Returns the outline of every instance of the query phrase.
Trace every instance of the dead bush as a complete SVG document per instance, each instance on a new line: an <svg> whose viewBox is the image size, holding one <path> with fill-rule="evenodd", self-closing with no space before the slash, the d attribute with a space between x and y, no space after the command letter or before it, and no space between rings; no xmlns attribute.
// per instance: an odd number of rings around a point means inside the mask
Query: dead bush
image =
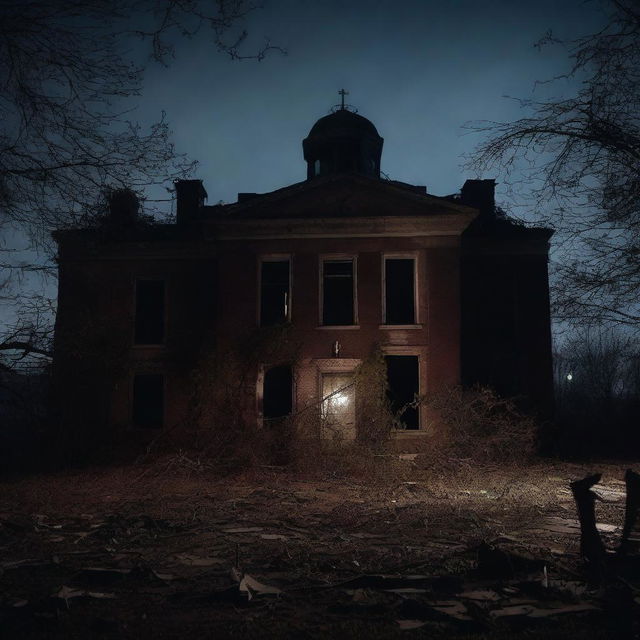
<svg viewBox="0 0 640 640"><path fill-rule="evenodd" d="M296 476L320 480L342 479L372 486L396 484L404 479L409 467L401 461L397 455L377 453L369 446L355 440L350 441L328 438L313 442L297 440L289 468Z"/></svg>
<svg viewBox="0 0 640 640"><path fill-rule="evenodd" d="M377 346L367 358L363 359L356 373L354 382L356 399L357 440L363 446L375 453L381 454L387 452L390 439L395 420L390 404L388 394L387 366L382 352Z"/></svg>
<svg viewBox="0 0 640 640"><path fill-rule="evenodd" d="M382 353L377 347L361 363L351 383L346 387L336 390L334 394L343 393L349 389L355 392L355 431L350 431L334 421L331 411L324 411L323 404L329 398L318 398L287 419L284 431L287 435L285 443L289 468L296 474L318 478L346 478L371 484L392 482L402 476L407 466L399 461L398 457L389 453L389 446L394 420L387 396L386 364Z"/></svg>
<svg viewBox="0 0 640 640"><path fill-rule="evenodd" d="M519 411L513 400L501 398L490 388L477 386L469 389L459 387L449 388L419 401L430 414L432 426L426 440L423 455L441 468L452 465L457 466L463 463L490 465L516 465L530 462L536 450L538 426L534 418Z"/></svg>
<svg viewBox="0 0 640 640"><path fill-rule="evenodd" d="M219 348L213 334L206 336L191 367L191 395L188 413L183 423L177 425L172 435L165 438L164 448L180 446L219 467L240 470L267 464L284 464L287 458L278 449L289 439L287 420L265 421L264 428L259 428L250 409L255 401L255 383L261 363L290 364L296 361L298 346L291 338L289 325L275 327L262 328L251 331L233 348Z"/></svg>

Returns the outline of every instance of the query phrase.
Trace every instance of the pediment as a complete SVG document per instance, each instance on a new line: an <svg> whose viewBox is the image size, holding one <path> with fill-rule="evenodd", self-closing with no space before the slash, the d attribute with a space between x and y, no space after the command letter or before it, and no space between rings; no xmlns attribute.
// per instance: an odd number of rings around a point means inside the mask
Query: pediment
<svg viewBox="0 0 640 640"><path fill-rule="evenodd" d="M204 218L213 220L288 219L303 219L401 217L455 215L466 214L471 219L477 210L446 199L420 192L415 187L355 174L342 174L334 176L323 177L295 184L269 193L251 195L250 199L231 204L204 208Z"/></svg>

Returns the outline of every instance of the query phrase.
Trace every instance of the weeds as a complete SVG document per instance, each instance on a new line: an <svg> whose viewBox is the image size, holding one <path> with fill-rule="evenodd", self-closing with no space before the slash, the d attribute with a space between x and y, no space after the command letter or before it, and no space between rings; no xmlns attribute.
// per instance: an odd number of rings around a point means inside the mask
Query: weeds
<svg viewBox="0 0 640 640"><path fill-rule="evenodd" d="M401 423L402 409L394 415L389 401L386 363L382 352L378 348L362 361L349 385L336 391L355 399L355 430L349 434L334 423L335 416L326 409L327 398L318 397L286 417L265 420L260 428L253 411L247 411L255 401L255 381L261 366L287 364L297 371L298 349L291 338L289 326L259 330L248 336L241 351L223 353L212 344L204 345L192 374L193 384L188 419L173 432L164 432L162 449L186 458L178 465L194 471L202 464L221 470L239 471L262 467L277 466L304 477L353 478L371 484L393 483L408 478L412 469L411 462L400 460L393 434ZM478 464L511 466L528 462L534 454L537 428L533 419L518 412L513 402L498 397L491 389L478 387L468 390L453 388L415 399L411 406L419 406L428 416L428 430L412 440L413 450L419 454L421 467L458 476L471 475Z"/></svg>
<svg viewBox="0 0 640 640"><path fill-rule="evenodd" d="M476 464L509 466L528 463L536 453L538 426L534 418L520 412L512 400L501 398L489 387L474 387L470 389L455 387L439 392L421 401L430 413L432 421L430 426L427 445L422 453L441 465L452 461L455 465Z"/></svg>

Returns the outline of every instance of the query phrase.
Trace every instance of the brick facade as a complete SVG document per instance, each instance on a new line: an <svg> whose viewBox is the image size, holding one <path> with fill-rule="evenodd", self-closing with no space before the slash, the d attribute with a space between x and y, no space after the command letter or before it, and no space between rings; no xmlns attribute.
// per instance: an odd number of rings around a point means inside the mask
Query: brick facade
<svg viewBox="0 0 640 640"><path fill-rule="evenodd" d="M472 220L487 216L482 207L461 199L431 197L423 188L383 180L369 172L330 171L331 163L320 163L333 134L325 125L308 146L309 180L268 194L243 194L234 205L204 206L205 191L199 180L178 182L178 219L176 225L135 225L113 231L107 219L101 229L58 232L60 274L54 369L60 421L97 434L136 433L134 396L142 386L140 375L162 410L162 429L175 429L195 419L191 405L195 393L212 398L221 392L206 375L207 367L228 364L230 373L225 380L240 400L240 418L250 424L262 424L266 374L275 366L293 364L293 412L319 403L325 379L353 371L377 347L387 356L417 356L417 392L426 395L461 382L501 382L518 370L518 383L509 392L529 394L540 406L550 399L550 345L547 270L548 237L523 229L498 235ZM257 346L252 363L233 370L231 361L250 347L259 329L267 284L261 282L264 261L289 261L289 277L283 288L287 347L263 352ZM385 257L406 269L414 268L412 320L397 324L385 323L386 284ZM329 263L338 263L337 287L354 286L353 322L343 327L323 324L323 282L323 268ZM136 344L136 323L142 313L141 282L155 282L164 317L156 320L163 339L157 344ZM518 319L509 343L500 343L500 326L492 333L492 309L505 310ZM347 145L365 167L368 149L380 150L372 131L358 121L357 135L368 137L365 146ZM414 434L427 431L431 417L421 410ZM350 117L340 115L340 127Z"/></svg>

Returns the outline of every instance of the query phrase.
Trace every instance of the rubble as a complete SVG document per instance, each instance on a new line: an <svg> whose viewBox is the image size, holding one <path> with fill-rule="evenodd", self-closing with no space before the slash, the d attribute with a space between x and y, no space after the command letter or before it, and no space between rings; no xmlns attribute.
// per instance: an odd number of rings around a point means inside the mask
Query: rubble
<svg viewBox="0 0 640 640"><path fill-rule="evenodd" d="M48 637L179 638L183 629L243 637L280 637L306 632L315 637L364 634L376 628L383 638L422 632L453 638L470 633L514 637L523 630L539 630L542 639L547 625L565 625L584 630L584 638L595 637L640 611L640 573L635 572L633 547L624 545L626 595L593 582L580 553L580 525L569 488L570 480L584 475L584 469L569 465L538 465L512 473L497 469L482 472L482 485L460 478L415 477L410 483L390 479L388 486L372 486L347 478L306 480L273 474L223 479L205 474L187 478L131 469L132 482L126 482L127 470L97 472L91 483L80 472L49 478L30 478L3 485L0 497L0 637ZM625 499L619 488L624 468L607 465L597 491L610 499L595 504L594 524L605 550L616 549L623 533L633 540L635 520L625 519Z"/></svg>

